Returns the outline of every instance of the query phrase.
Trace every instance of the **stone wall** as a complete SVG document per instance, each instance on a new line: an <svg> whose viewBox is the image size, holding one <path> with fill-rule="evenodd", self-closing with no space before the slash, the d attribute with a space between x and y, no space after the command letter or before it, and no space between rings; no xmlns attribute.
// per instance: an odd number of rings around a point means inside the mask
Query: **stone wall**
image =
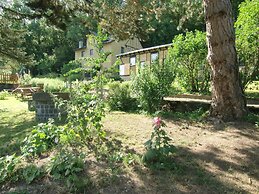
<svg viewBox="0 0 259 194"><path fill-rule="evenodd" d="M62 110L57 108L55 105L54 99L52 95L48 93L42 92L41 93L37 93L33 94L33 99L35 106L36 116L36 120L41 122L45 122L49 120L48 119L52 118L54 119L58 118L59 115L64 115L64 109Z"/></svg>
<svg viewBox="0 0 259 194"><path fill-rule="evenodd" d="M58 116L58 110L55 106L54 102L50 101L35 101L36 120L39 121L43 122L48 121L49 117L50 118L56 119Z"/></svg>

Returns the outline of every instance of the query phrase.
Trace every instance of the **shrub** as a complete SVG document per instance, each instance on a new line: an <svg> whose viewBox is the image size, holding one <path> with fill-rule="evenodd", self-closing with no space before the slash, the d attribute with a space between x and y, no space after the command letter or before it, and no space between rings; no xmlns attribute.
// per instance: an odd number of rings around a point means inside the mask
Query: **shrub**
<svg viewBox="0 0 259 194"><path fill-rule="evenodd" d="M69 63L65 64L64 65L61 70L61 72L66 78L69 82L77 80L81 80L83 77L83 72L75 72L71 71L81 67L82 66L81 63L80 63L76 61L70 61Z"/></svg>
<svg viewBox="0 0 259 194"><path fill-rule="evenodd" d="M19 78L19 81L21 85L27 85L31 84L31 82L32 78L30 74L24 74L23 76Z"/></svg>
<svg viewBox="0 0 259 194"><path fill-rule="evenodd" d="M176 79L180 84L182 86L189 92L194 92L205 93L209 92L210 70L208 63L207 65L206 57L207 53L206 38L205 33L198 31L193 32L187 32L185 36L181 34L177 36L173 39L173 47L169 49L168 57L168 61L173 64L176 70Z"/></svg>
<svg viewBox="0 0 259 194"><path fill-rule="evenodd" d="M34 127L34 128L29 136L25 138L23 142L23 146L21 147L21 151L24 156L34 156L39 155L44 152L45 152L53 147L53 146L58 144L60 140L60 135L64 133L63 129L58 127L53 124L54 120L49 120L49 122L47 123L41 123L37 125L39 126Z"/></svg>
<svg viewBox="0 0 259 194"><path fill-rule="evenodd" d="M0 183L2 183L11 179L13 179L17 178L17 168L16 170L17 164L21 163L20 162L20 157L16 157L15 154L10 156L9 155L0 158Z"/></svg>
<svg viewBox="0 0 259 194"><path fill-rule="evenodd" d="M174 69L171 63L166 62L162 65L155 63L151 64L151 66L146 65L142 67L137 68L139 69L137 74L133 79L133 88L137 98L142 108L150 113L157 111L160 107L162 103L163 97L167 96L170 92L171 84L173 81L175 76Z"/></svg>
<svg viewBox="0 0 259 194"><path fill-rule="evenodd" d="M32 164L29 165L24 168L23 167L22 174L23 178L26 182L26 183L30 184L32 182L36 179L42 176L44 172L43 169L36 166Z"/></svg>
<svg viewBox="0 0 259 194"><path fill-rule="evenodd" d="M259 40L258 42L259 36L258 32L259 30L258 18L259 12L259 2L256 0L246 0L240 4L239 12L240 11L239 15L235 24L236 30L236 43L238 56L240 61L241 69L241 78L242 84L244 88L252 81L259 80L259 62L258 64L259 57L258 52L259 44Z"/></svg>
<svg viewBox="0 0 259 194"><path fill-rule="evenodd" d="M1 93L0 91L0 100L5 100L9 95L10 94L6 91L2 91Z"/></svg>
<svg viewBox="0 0 259 194"><path fill-rule="evenodd" d="M106 135L102 128L101 120L104 114L104 107L102 99L96 93L92 91L92 87L90 83L77 82L73 84L71 92L71 97L70 101L68 105L68 119L67 127L74 130L75 133L79 135L84 142L91 143L91 141L98 139Z"/></svg>
<svg viewBox="0 0 259 194"><path fill-rule="evenodd" d="M117 82L113 82L109 84L108 99L108 104L111 110L115 110L128 111L136 110L137 106L137 104L136 99L132 97L131 92L131 83L129 82L121 82L123 83Z"/></svg>
<svg viewBox="0 0 259 194"><path fill-rule="evenodd" d="M81 181L78 175L79 172L83 171L84 167L84 160L85 156L84 154L80 154L74 150L73 151L65 149L62 149L57 155L52 158L48 168L49 173L55 178L53 179L65 179L66 181L66 186L71 190L72 190L76 191L77 189L78 183Z"/></svg>

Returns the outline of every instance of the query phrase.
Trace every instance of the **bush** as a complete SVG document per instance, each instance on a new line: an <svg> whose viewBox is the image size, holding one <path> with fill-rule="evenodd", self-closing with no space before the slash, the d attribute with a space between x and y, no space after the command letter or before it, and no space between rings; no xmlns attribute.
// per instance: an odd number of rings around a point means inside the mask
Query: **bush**
<svg viewBox="0 0 259 194"><path fill-rule="evenodd" d="M6 155L8 156L2 157L0 159L0 183L2 183L11 179L13 179L17 178L17 170L16 168L18 163L19 165L21 157L17 157L14 155L10 155L12 156Z"/></svg>
<svg viewBox="0 0 259 194"><path fill-rule="evenodd" d="M259 2L256 0L246 0L240 4L240 8L239 9L240 13L235 24L236 30L236 43L238 56L240 61L241 69L241 77L242 85L245 89L250 82L255 80L259 80L259 62L258 64L259 57L258 53L259 43L258 38L259 40L259 33L258 35L259 27L258 21L259 9Z"/></svg>
<svg viewBox="0 0 259 194"><path fill-rule="evenodd" d="M83 72L79 71L80 72L75 72L71 71L81 67L82 66L81 63L80 63L76 61L70 61L69 63L65 64L64 65L61 70L61 72L66 78L69 82L77 80L81 80L84 76L83 77Z"/></svg>
<svg viewBox="0 0 259 194"><path fill-rule="evenodd" d="M78 83L76 81L73 85L71 92L71 99L68 105L68 120L67 127L74 130L75 133L79 135L82 140L86 143L90 143L95 140L106 135L102 127L101 121L104 114L104 108L102 100L96 93L90 92L92 88L91 84L82 82Z"/></svg>
<svg viewBox="0 0 259 194"><path fill-rule="evenodd" d="M168 61L173 64L176 70L176 80L185 88L187 92L191 92L208 93L209 91L210 72L210 68L207 62L206 57L207 53L206 38L205 33L198 31L193 32L187 32L185 36L181 34L177 36L173 39L173 47L169 49L168 57Z"/></svg>
<svg viewBox="0 0 259 194"><path fill-rule="evenodd" d="M48 168L49 173L55 178L53 179L65 179L66 181L66 186L72 190L72 189L76 191L77 189L77 184L81 181L79 178L78 173L84 170L84 160L85 156L84 154L80 154L74 150L73 151L62 149L57 155L52 158Z"/></svg>
<svg viewBox="0 0 259 194"><path fill-rule="evenodd" d="M45 152L50 149L55 145L57 145L60 141L60 135L64 133L64 130L58 127L53 124L54 120L51 120L47 123L41 123L33 129L30 135L24 139L23 144L25 144L21 147L21 151L24 156L34 156L39 155L44 152Z"/></svg>
<svg viewBox="0 0 259 194"><path fill-rule="evenodd" d="M22 170L22 176L24 180L25 180L27 184L29 184L35 180L36 179L42 177L44 172L43 168L37 167L36 165L30 164L29 165L24 167Z"/></svg>
<svg viewBox="0 0 259 194"><path fill-rule="evenodd" d="M24 85L28 85L31 84L31 80L32 78L30 74L24 74L23 76L19 78L19 83L24 86Z"/></svg>
<svg viewBox="0 0 259 194"><path fill-rule="evenodd" d="M5 100L9 95L10 94L6 91L2 91L1 93L0 91L0 100Z"/></svg>
<svg viewBox="0 0 259 194"><path fill-rule="evenodd" d="M162 65L155 63L151 64L151 66L146 65L142 67L137 68L139 69L137 74L133 79L133 88L137 98L142 108L150 113L152 113L158 110L159 110L163 100L163 97L167 96L170 92L171 84L173 81L175 76L174 69L171 63L166 62Z"/></svg>
<svg viewBox="0 0 259 194"><path fill-rule="evenodd" d="M131 83L129 82L121 82L123 83L117 82L113 82L109 84L108 99L108 104L111 110L115 110L128 111L136 110L137 106L137 102L135 98L132 97L131 92Z"/></svg>

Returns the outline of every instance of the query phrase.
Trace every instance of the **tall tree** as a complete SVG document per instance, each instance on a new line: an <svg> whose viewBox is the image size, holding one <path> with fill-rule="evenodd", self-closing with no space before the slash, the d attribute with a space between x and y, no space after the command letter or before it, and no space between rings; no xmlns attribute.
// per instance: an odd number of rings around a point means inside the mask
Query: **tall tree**
<svg viewBox="0 0 259 194"><path fill-rule="evenodd" d="M210 112L211 116L220 118L224 120L233 120L242 118L246 113L246 102L245 97L242 90L240 82L237 61L237 55L235 45L235 40L234 27L232 17L231 3L230 0L204 0L205 15L206 21L206 26L208 49L208 60L211 66L212 70L212 97L211 110Z"/></svg>
<svg viewBox="0 0 259 194"><path fill-rule="evenodd" d="M6 10L4 6L8 3L4 1L0 1L0 27L1 25L0 32L0 61L4 62L9 61L11 60L12 62L19 63L24 63L31 62L31 57L27 55L22 46L22 45L24 41L25 30L23 21L14 13Z"/></svg>

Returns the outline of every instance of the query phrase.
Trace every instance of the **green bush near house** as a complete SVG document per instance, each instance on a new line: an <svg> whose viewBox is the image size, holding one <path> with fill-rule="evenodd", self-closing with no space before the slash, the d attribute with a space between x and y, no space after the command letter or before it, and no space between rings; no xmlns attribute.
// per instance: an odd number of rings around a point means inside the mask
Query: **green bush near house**
<svg viewBox="0 0 259 194"><path fill-rule="evenodd" d="M133 86L134 92L140 104L143 109L144 110L150 113L153 113L161 108L163 97L169 95L171 89L171 85L174 80L175 76L174 68L172 63L167 62L163 64L159 64L158 62L150 65L151 66L147 65L143 67L139 67L139 70L133 80Z"/></svg>
<svg viewBox="0 0 259 194"><path fill-rule="evenodd" d="M193 32L188 32L184 35L182 34L176 36L173 40L173 47L169 49L168 54L168 62L172 64L175 69L176 77L175 81L188 92L193 93L208 93L210 88L210 68L207 62L206 58L207 54L206 37L205 33L198 31Z"/></svg>
<svg viewBox="0 0 259 194"><path fill-rule="evenodd" d="M137 109L137 102L136 98L133 98L131 93L132 89L131 82L121 82L123 83L117 82L111 82L109 85L108 100L108 104L111 110L131 111L133 111Z"/></svg>
<svg viewBox="0 0 259 194"><path fill-rule="evenodd" d="M236 40L236 45L240 66L241 66L240 71L241 82L244 89L246 89L252 81L259 80L259 57L258 53L259 43L258 38L259 40L259 24L258 20L259 10L259 2L256 0L246 0L240 4L239 11L239 15L235 24Z"/></svg>

